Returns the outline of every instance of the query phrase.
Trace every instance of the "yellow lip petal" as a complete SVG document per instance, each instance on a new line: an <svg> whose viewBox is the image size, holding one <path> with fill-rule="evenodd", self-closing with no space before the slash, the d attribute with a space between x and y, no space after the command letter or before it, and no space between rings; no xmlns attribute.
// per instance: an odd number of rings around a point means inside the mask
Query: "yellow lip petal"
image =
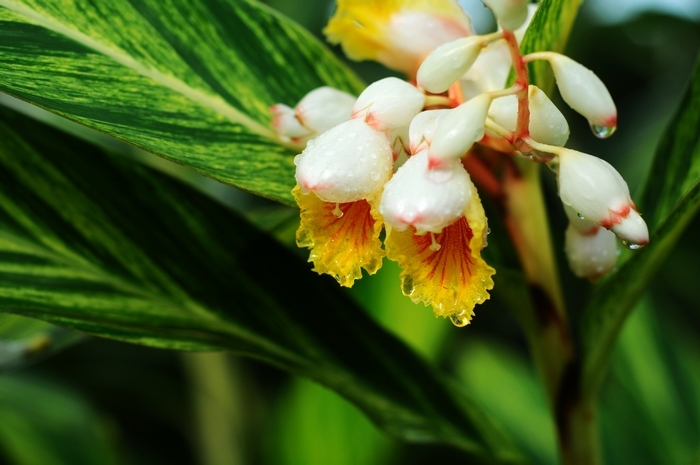
<svg viewBox="0 0 700 465"><path fill-rule="evenodd" d="M434 235L435 240L440 246L439 250L434 250L432 236L428 234L421 236L415 234L415 230L411 227L404 231L390 230L385 241L388 258L397 262L401 268L402 291L416 303L423 302L426 306L431 305L436 316L450 317L453 323L459 326L463 326L469 323L474 313L475 305L483 302L489 298L488 290L493 288L492 276L496 271L481 258L480 252L484 244L485 232L487 225L485 215L478 197L475 192L465 215L438 234Z"/></svg>
<svg viewBox="0 0 700 465"><path fill-rule="evenodd" d="M337 204L337 208L342 212L342 216L337 216L336 204L322 201L313 193L303 194L297 185L292 192L301 210L301 223L296 235L297 245L311 249L309 261L314 263L314 270L320 274L328 274L334 277L342 286L351 287L356 279L362 278L361 268L365 269L371 276L380 268L384 254L379 237L383 224L379 215L367 200Z"/></svg>

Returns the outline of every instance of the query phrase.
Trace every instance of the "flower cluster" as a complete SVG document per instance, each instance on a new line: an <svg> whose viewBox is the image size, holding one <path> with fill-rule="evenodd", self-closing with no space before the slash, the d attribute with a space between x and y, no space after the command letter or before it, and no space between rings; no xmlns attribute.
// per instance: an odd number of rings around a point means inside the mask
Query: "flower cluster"
<svg viewBox="0 0 700 465"><path fill-rule="evenodd" d="M475 154L485 151L509 161L518 158L547 165L557 176L560 197L571 223L566 232L566 253L574 274L594 280L614 269L618 253L616 236L632 249L648 243L648 230L631 199L626 183L611 165L596 157L564 148L569 134L568 122L543 91L529 83L526 62L544 59L551 64L562 99L588 120L597 137L610 137L616 128L617 110L604 84L592 72L564 55L545 51L522 56L518 45L535 10L526 0L483 0L499 21L499 32L483 35L473 35L468 18L453 0L385 0L381 1L341 0L325 32L354 59L373 59L408 75L409 81L389 77L371 84L357 98L326 86L312 91L293 108L280 104L272 106L273 124L282 139L308 145L295 159L297 185L292 192L301 210L301 224L297 234L297 245L310 248L315 271L332 275L344 286L351 286L364 269L371 275L380 268L384 256L400 265L403 292L414 300L432 306L436 316L448 317L459 327L470 322L475 305L488 299L495 271L480 257L487 242L488 224L475 184L499 183ZM505 88L511 68L515 71L515 84Z"/></svg>

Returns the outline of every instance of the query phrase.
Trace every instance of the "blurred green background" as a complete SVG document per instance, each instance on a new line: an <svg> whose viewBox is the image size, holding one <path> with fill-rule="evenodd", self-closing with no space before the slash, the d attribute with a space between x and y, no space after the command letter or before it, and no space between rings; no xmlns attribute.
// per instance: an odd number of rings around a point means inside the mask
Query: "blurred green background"
<svg viewBox="0 0 700 465"><path fill-rule="evenodd" d="M24 339L22 329L34 335L38 324L8 317L0 323L0 463L24 465L77 464L234 464L315 465L456 463L465 459L457 451L430 445L404 445L383 436L355 408L330 391L257 362L227 354L184 354L83 337L54 328L46 328L50 349L41 338ZM661 269L654 283L626 325L614 355L612 369L602 395L602 441L606 464L700 464L700 255L700 220L695 220ZM679 101L700 47L700 2L598 1L584 3L566 53L595 71L608 86L618 106L620 126L614 138L602 142L592 136L585 121L555 99L568 118L572 134L569 146L604 158L618 168L634 192L643 183L658 140ZM554 434L544 395L529 360L524 337L494 291L494 298L479 308L473 325L460 330L400 294L397 266L387 262L375 278L360 281L350 292L365 309L423 355L460 379L466 389L500 420L533 463L557 464ZM292 243L296 211L279 208L87 130L0 96L0 102L23 110L99 144L185 179L234 209L245 212L284 241ZM301 23L318 36L334 6L323 0L268 0L268 4ZM568 308L574 322L587 300L591 285L572 276L559 252ZM554 179L544 176L557 251L562 251L565 217L557 199ZM495 27L489 13L477 1L467 3L479 33ZM368 82L388 74L381 66L370 63L351 63Z"/></svg>

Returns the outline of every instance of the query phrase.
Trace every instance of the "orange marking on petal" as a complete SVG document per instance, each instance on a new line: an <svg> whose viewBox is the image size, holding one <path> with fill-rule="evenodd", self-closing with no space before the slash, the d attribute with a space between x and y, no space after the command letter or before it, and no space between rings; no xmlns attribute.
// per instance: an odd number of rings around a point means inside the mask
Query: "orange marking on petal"
<svg viewBox="0 0 700 465"><path fill-rule="evenodd" d="M489 298L488 290L493 288L492 276L495 272L479 255L484 242L486 219L476 192L464 216L434 235L436 242L440 244L440 249L431 248L432 241L430 234L417 235L411 226L404 231L390 230L385 241L388 258L396 261L403 270L401 274L404 294L409 296L415 302L422 302L426 305L431 305L436 316L451 317L456 314L458 321L468 322L472 318L474 306L485 301Z"/></svg>
<svg viewBox="0 0 700 465"><path fill-rule="evenodd" d="M309 261L314 263L314 270L320 274L328 274L335 277L342 286L351 287L355 279L361 278L361 267L373 275L381 266L381 262L384 255L379 237L383 224L374 207L366 200L339 204L321 201L313 192L304 195L297 185L292 192L301 210L301 223L296 235L298 247L307 247L311 249ZM337 216L337 208L342 212L342 216Z"/></svg>

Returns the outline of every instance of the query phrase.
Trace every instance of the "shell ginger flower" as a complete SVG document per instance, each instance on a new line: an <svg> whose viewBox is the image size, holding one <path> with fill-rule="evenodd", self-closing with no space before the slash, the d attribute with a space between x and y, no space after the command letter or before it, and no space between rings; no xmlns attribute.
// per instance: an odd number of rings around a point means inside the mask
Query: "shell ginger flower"
<svg viewBox="0 0 700 465"><path fill-rule="evenodd" d="M551 64L563 99L589 121L597 137L610 137L618 123L614 103L603 83L589 70L562 55L546 51L522 56L517 40L526 19L528 1L492 0L485 2L494 12L502 30L481 36L472 36L468 20L454 1L384 0L339 0L337 11L325 31L331 41L340 42L351 58L376 60L408 74L416 83L388 77L372 84L354 100L331 89L312 91L296 110L277 105L273 124L281 137L302 143L326 117L336 125L308 141L305 149L295 158L297 183L292 192L300 208L301 220L296 244L309 248L315 271L335 277L341 285L350 287L365 272L375 274L385 256L401 266L402 292L416 302L431 306L435 315L448 318L458 327L470 323L476 305L488 300L495 271L481 256L489 230L477 186L496 204L530 280L543 283L528 264L537 263L540 244L522 239L521 228L529 219L528 189L513 187L529 182L515 159L545 165L557 176L560 196L571 222L566 234L566 254L573 273L594 281L616 269L618 239L632 249L644 246L649 240L647 228L632 199L623 177L604 160L563 147L569 136L569 123L543 91L529 82L526 62L544 59ZM516 80L510 88L496 83L505 79L504 67L513 68ZM478 68L495 60L499 66L493 77Z"/></svg>

